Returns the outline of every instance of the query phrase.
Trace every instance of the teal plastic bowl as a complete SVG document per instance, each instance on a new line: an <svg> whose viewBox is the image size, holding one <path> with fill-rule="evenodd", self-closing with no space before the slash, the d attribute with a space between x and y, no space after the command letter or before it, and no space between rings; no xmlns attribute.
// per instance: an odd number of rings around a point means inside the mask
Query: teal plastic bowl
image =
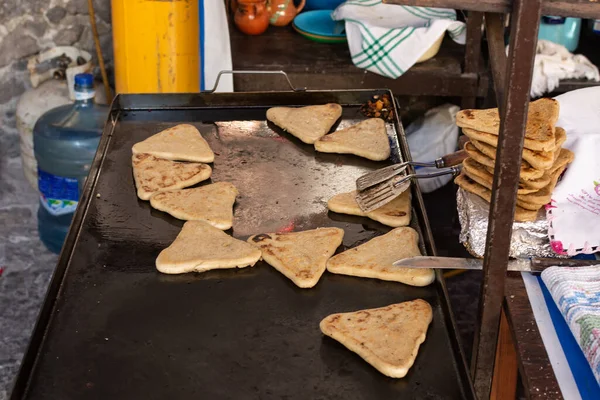
<svg viewBox="0 0 600 400"><path fill-rule="evenodd" d="M321 9L329 10L333 10L346 0L306 0L305 10L323 10Z"/></svg>

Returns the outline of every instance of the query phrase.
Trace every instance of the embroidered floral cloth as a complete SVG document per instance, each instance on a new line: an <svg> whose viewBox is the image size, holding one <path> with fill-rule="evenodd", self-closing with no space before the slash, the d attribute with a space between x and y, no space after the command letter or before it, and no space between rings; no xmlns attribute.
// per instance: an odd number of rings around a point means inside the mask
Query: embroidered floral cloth
<svg viewBox="0 0 600 400"><path fill-rule="evenodd" d="M564 146L575 153L575 159L568 167L561 180L553 191L551 203L546 206L550 240L553 250L557 253L572 256L582 253L589 254L600 251L600 86L569 92L556 98L560 104L560 113L557 125L564 128L568 136Z"/></svg>

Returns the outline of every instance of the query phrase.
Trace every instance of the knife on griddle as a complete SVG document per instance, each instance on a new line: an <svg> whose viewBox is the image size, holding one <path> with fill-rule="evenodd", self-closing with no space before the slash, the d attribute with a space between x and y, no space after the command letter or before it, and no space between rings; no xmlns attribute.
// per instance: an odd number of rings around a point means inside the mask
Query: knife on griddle
<svg viewBox="0 0 600 400"><path fill-rule="evenodd" d="M429 256L418 256L399 260L393 263L394 266L410 268L458 269L471 270L483 270L483 259L467 258L437 257ZM547 258L532 258L530 259L523 259L509 260L507 270L512 271L541 273L544 269L553 266L576 267L600 265L600 260L586 260Z"/></svg>

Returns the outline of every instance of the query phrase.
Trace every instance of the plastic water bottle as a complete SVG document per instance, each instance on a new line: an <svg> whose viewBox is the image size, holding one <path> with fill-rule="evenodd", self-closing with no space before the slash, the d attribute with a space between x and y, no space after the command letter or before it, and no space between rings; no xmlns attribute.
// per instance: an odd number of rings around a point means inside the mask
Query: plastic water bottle
<svg viewBox="0 0 600 400"><path fill-rule="evenodd" d="M108 111L108 107L94 103L95 92L92 74L78 74L75 78L75 102L52 109L39 118L34 128L34 151L38 166L38 183L40 195L40 205L38 211L38 226L41 239L48 249L56 253L60 252L67 233L99 142Z"/></svg>

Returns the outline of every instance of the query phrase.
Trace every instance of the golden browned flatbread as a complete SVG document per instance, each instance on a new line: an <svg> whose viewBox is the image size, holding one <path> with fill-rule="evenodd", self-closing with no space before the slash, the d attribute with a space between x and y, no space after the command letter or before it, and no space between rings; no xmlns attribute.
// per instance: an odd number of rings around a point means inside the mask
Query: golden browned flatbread
<svg viewBox="0 0 600 400"><path fill-rule="evenodd" d="M266 115L268 120L308 144L313 144L323 136L327 134L335 123L341 116L342 112L342 107L338 104L331 103L323 105L302 107L301 108L277 107L268 109Z"/></svg>
<svg viewBox="0 0 600 400"><path fill-rule="evenodd" d="M493 179L493 174L489 172L485 169L485 166L477 162L471 158L468 158L463 161L463 170L467 176L476 182L490 190L492 189ZM528 194L536 191L539 189L535 189L524 187L519 182L518 194Z"/></svg>
<svg viewBox="0 0 600 400"><path fill-rule="evenodd" d="M464 149L471 158L483 165L490 168L495 169L495 159L489 157L481 152L469 141L465 144Z"/></svg>
<svg viewBox="0 0 600 400"><path fill-rule="evenodd" d="M543 170L550 168L554 159L554 150L548 151L534 151L524 147L522 155L523 160L530 164L534 169ZM464 128L463 133L471 139L471 142L477 142L487 144L495 148L497 145L498 136L492 134L475 131L470 129Z"/></svg>
<svg viewBox="0 0 600 400"><path fill-rule="evenodd" d="M519 188L524 188L537 190L541 189L549 184L551 179L547 171L545 171L541 178L527 180L522 178L519 182ZM494 169L486 166L484 169L493 175Z"/></svg>
<svg viewBox="0 0 600 400"><path fill-rule="evenodd" d="M249 243L261 249L263 259L301 288L311 288L316 285L326 268L326 263L342 243L344 231L338 228L330 227L298 232L261 234L252 236L248 239Z"/></svg>
<svg viewBox="0 0 600 400"><path fill-rule="evenodd" d="M567 136L566 132L563 128L559 127L555 127L555 143L554 152L558 151L565 142L567 138Z"/></svg>
<svg viewBox="0 0 600 400"><path fill-rule="evenodd" d="M542 177L537 179L527 180L520 179L520 187L522 187L539 190L549 185L551 181L551 175L555 170L568 164L574 159L574 154L570 150L566 149L559 149L556 154L553 166L549 170L545 171ZM491 174L493 175L494 169L486 166L485 169Z"/></svg>
<svg viewBox="0 0 600 400"><path fill-rule="evenodd" d="M390 148L388 136L386 131L385 122L379 118L370 118L348 128L342 129L322 137L314 143L316 151L331 153L352 154L376 161L380 161L388 159L390 155Z"/></svg>
<svg viewBox="0 0 600 400"><path fill-rule="evenodd" d="M491 190L488 189L470 179L463 171L459 176L455 178L454 182L459 186L466 191L474 194L484 199L489 203L491 200ZM522 222L531 221L535 221L538 215L539 207L535 210L526 209L520 206L517 200L517 205L515 211L515 221Z"/></svg>
<svg viewBox="0 0 600 400"><path fill-rule="evenodd" d="M161 252L156 260L156 267L160 272L168 274L175 274L191 272L202 272L214 269L241 268L254 265L261 257L261 251L243 241L233 238L222 231L202 221L187 221L173 243Z"/></svg>
<svg viewBox="0 0 600 400"><path fill-rule="evenodd" d="M364 213L356 201L356 191L353 191L336 195L328 201L328 209L334 212L352 215L362 216L366 216L385 225L393 227L407 226L410 222L411 214L411 195L409 190L406 190L392 201L377 209L368 213Z"/></svg>
<svg viewBox="0 0 600 400"><path fill-rule="evenodd" d="M472 145L469 150L477 150L483 156L487 157L492 160L485 165L491 164L492 169L495 165L495 158L496 148L485 143L476 141L477 140L471 140L469 143ZM543 176L545 171L543 170L538 170L532 167L528 162L522 161L521 163L520 178L523 180L528 180L537 179ZM470 156L477 161L483 164L480 160L475 154L474 158L472 153L468 152Z"/></svg>
<svg viewBox="0 0 600 400"><path fill-rule="evenodd" d="M526 163L522 163L520 174L520 180L519 187L521 188L538 190L545 186L549 183L550 179L544 171L539 171L543 175L539 178L534 178L532 177L538 175L538 171L532 168ZM494 174L495 166L495 161L479 151L471 142L466 142L465 149L469 155L469 157L481 164L488 173L492 175ZM534 171L533 174L530 172Z"/></svg>
<svg viewBox="0 0 600 400"><path fill-rule="evenodd" d="M535 212L537 213L543 206L543 205L531 203L529 202L517 199L517 203L516 201L517 207L518 207L531 212Z"/></svg>
<svg viewBox="0 0 600 400"><path fill-rule="evenodd" d="M559 102L553 99L545 98L529 103L527 122L525 136L525 147L529 149L540 151L552 151L555 147L555 132L554 127L558 119L559 111ZM493 109L473 110L463 110L457 113L456 120L457 125L462 128L466 128L495 135L499 135L500 121L499 114L497 108Z"/></svg>
<svg viewBox="0 0 600 400"><path fill-rule="evenodd" d="M556 170L566 166L571 163L574 159L574 153L567 149L562 148L558 153L558 155L555 160L553 165L548 172L552 174L557 171Z"/></svg>
<svg viewBox="0 0 600 400"><path fill-rule="evenodd" d="M336 195L327 201L327 205L329 210L337 213L360 216L366 216L367 214L361 209L356 201L356 191L350 191L352 192L341 193Z"/></svg>
<svg viewBox="0 0 600 400"><path fill-rule="evenodd" d="M201 135L197 128L192 125L186 124L182 124L162 131L148 138L141 142L136 143L132 148L133 154L147 153L163 159L210 163L214 162L214 154L205 140Z"/></svg>
<svg viewBox="0 0 600 400"><path fill-rule="evenodd" d="M180 189L194 185L209 178L212 172L210 166L200 163L193 163L177 162L158 158L148 154L141 153L132 156L132 162L134 179L137 189L137 194L140 199L147 200L154 194L158 192Z"/></svg>
<svg viewBox="0 0 600 400"><path fill-rule="evenodd" d="M158 193L150 198L150 202L152 207L158 210L166 212L179 219L186 220L195 220L204 221L217 228L225 230L232 228L233 218L233 207L238 191L233 184L226 182L220 182L195 188L171 191Z"/></svg>
<svg viewBox="0 0 600 400"><path fill-rule="evenodd" d="M517 195L517 204L524 208L534 207L532 205L537 205L541 207L549 203L551 199L552 193L562 172L566 169L566 165L564 165L554 169L550 172L551 180L549 184L545 187L536 192L524 195Z"/></svg>
<svg viewBox="0 0 600 400"><path fill-rule="evenodd" d="M391 281L396 281L415 286L426 286L433 282L435 275L433 269L417 269L397 267L393 266L394 262L402 259L421 255L418 245L419 238L417 232L409 227L400 227L392 230L386 234L376 237L363 244L332 257L327 264L327 270L332 273Z"/></svg>
<svg viewBox="0 0 600 400"><path fill-rule="evenodd" d="M559 155L556 159L551 169L546 172L550 179L550 183L538 191L529 195L517 196L517 204L523 208L532 210L535 206L539 207L549 203L554 189L561 175L564 171L569 163L573 161L574 157L574 153L567 149L560 149Z"/></svg>
<svg viewBox="0 0 600 400"><path fill-rule="evenodd" d="M432 320L432 308L425 300L417 300L394 304L384 307L329 315L320 322L320 329L324 334L336 340L349 349L357 354L384 375L394 378L403 378L412 366L417 356L420 345L425 341L428 327Z"/></svg>

